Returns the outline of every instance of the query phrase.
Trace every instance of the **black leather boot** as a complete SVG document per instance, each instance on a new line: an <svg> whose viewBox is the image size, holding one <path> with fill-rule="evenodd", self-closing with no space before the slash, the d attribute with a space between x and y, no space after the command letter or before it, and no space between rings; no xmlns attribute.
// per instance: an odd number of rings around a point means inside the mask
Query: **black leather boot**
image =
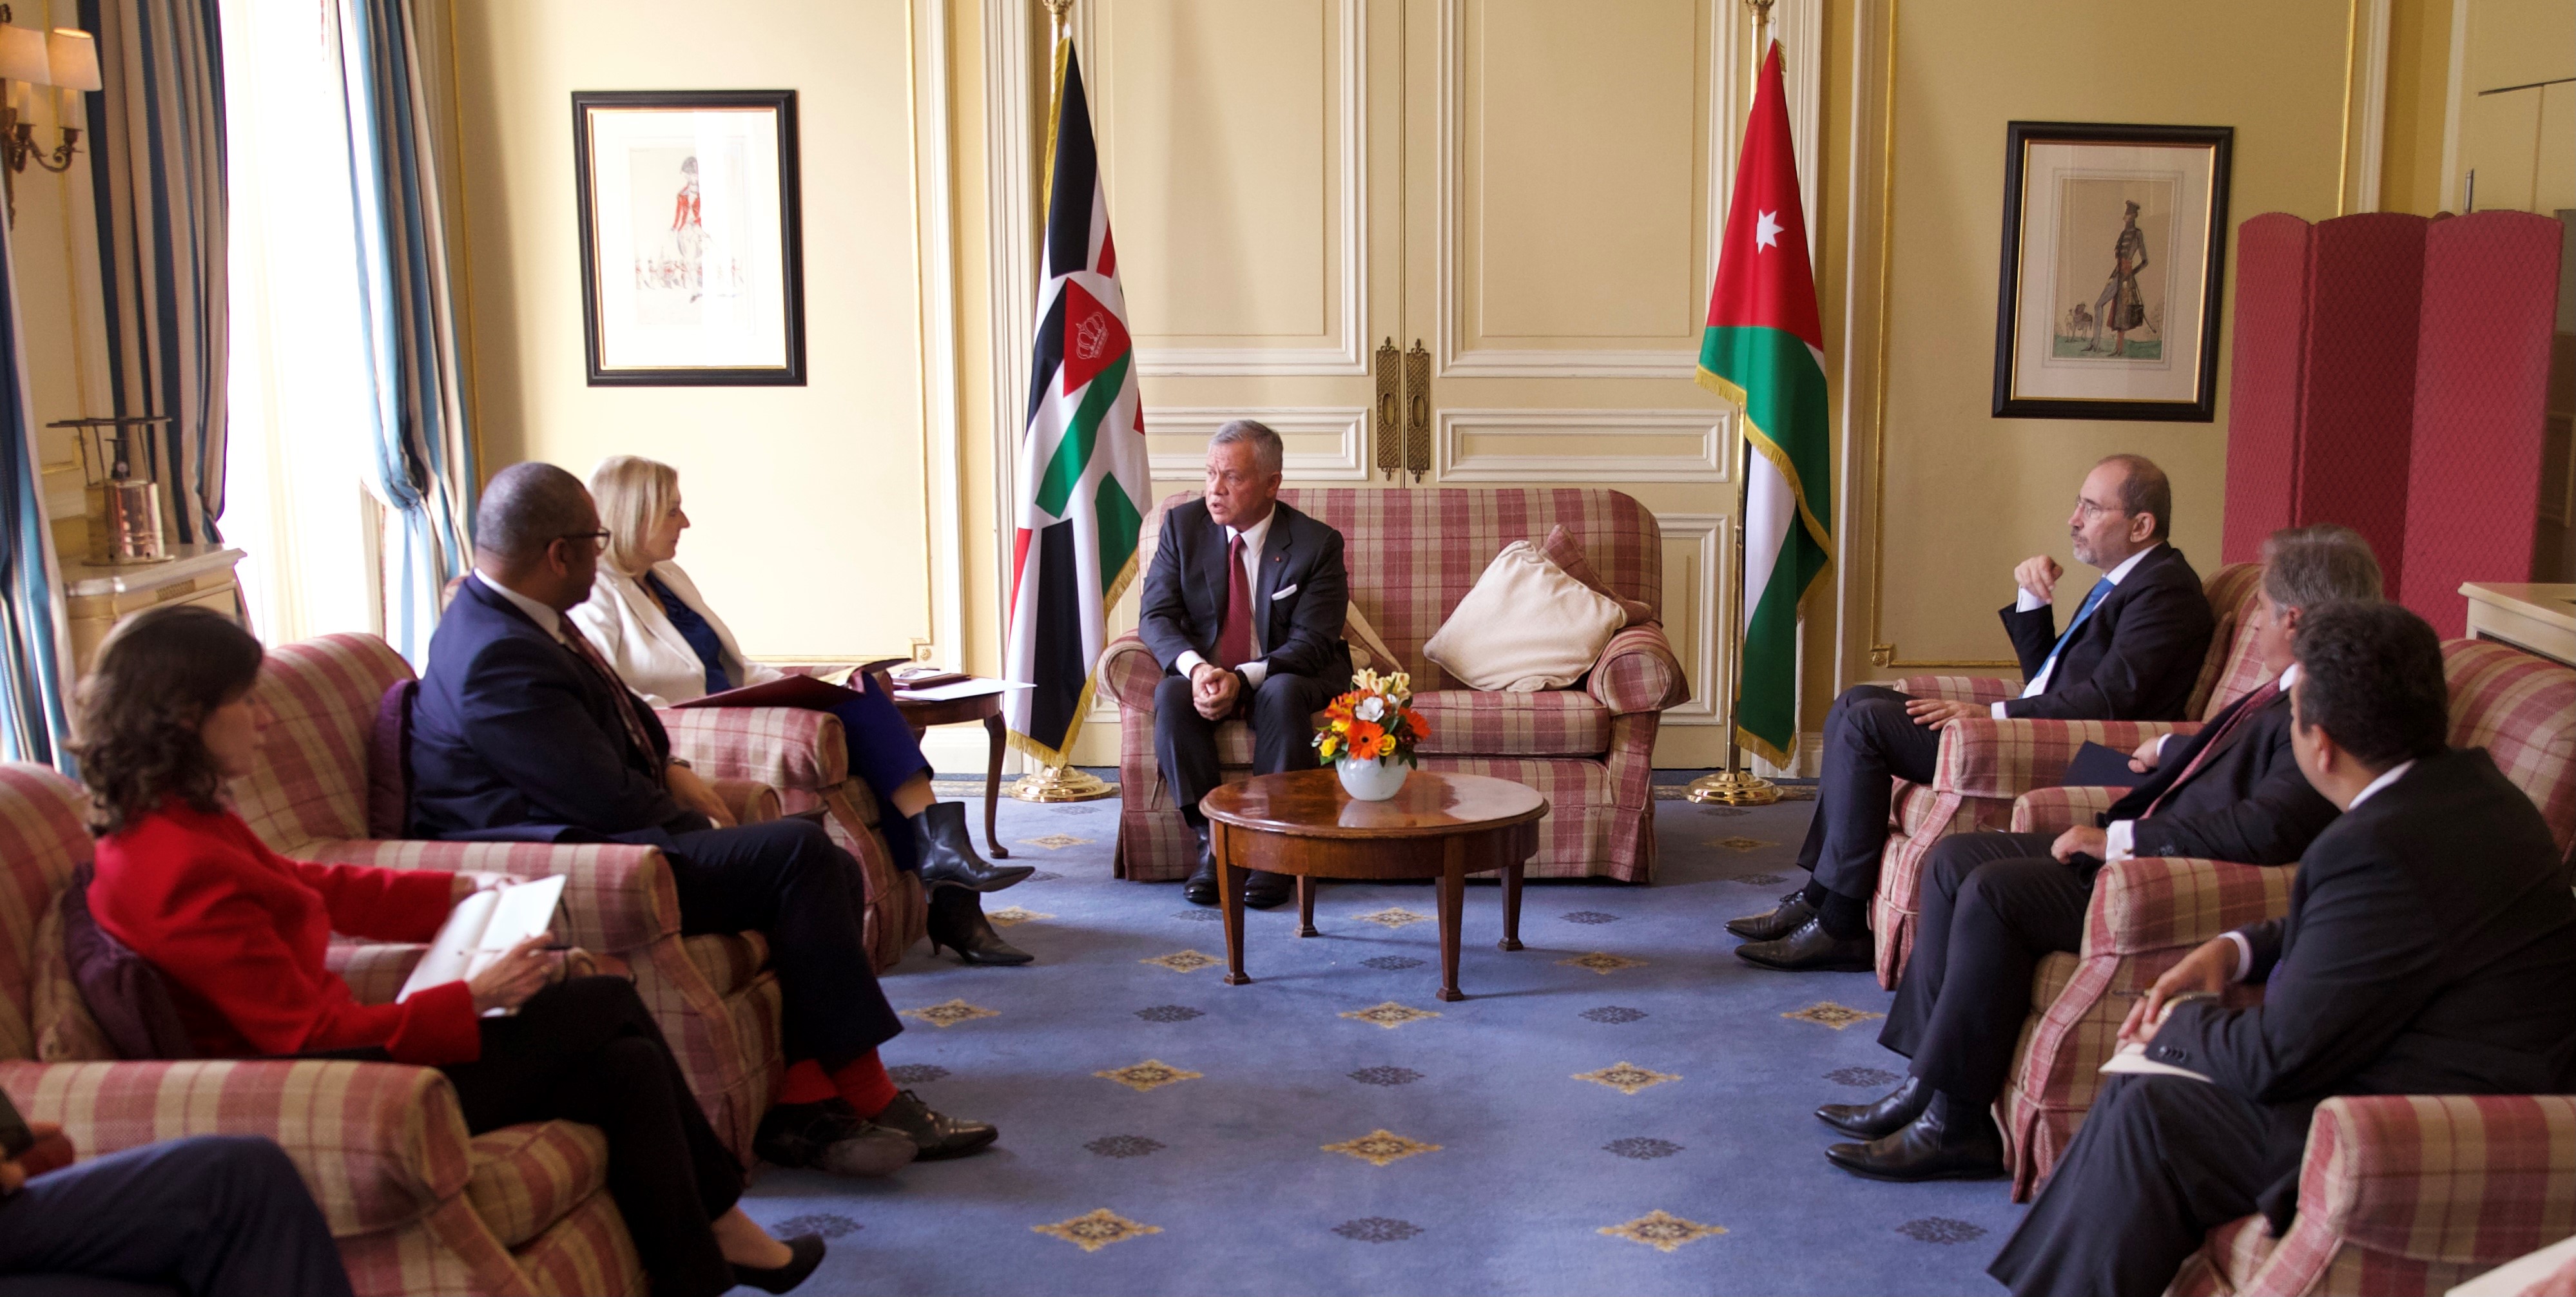
<svg viewBox="0 0 2576 1297"><path fill-rule="evenodd" d="M1190 903L1202 906L1214 906L1218 900L1215 865L1212 854L1211 829L1207 824L1192 826L1198 848L1196 863L1184 884L1184 897Z"/></svg>
<svg viewBox="0 0 2576 1297"><path fill-rule="evenodd" d="M1920 1117L1898 1131L1868 1143L1836 1143L1826 1151L1831 1163L1865 1178L1904 1182L1944 1179L1988 1179L2005 1175L2001 1134L1985 1108L1963 1113L1945 1096L1937 1096Z"/></svg>
<svg viewBox="0 0 2576 1297"><path fill-rule="evenodd" d="M1830 1104L1821 1106L1814 1112L1818 1118L1842 1132L1867 1140L1878 1139L1904 1128L1921 1115L1935 1092L1918 1078L1908 1075L1899 1087L1869 1104L1850 1105Z"/></svg>
<svg viewBox="0 0 2576 1297"><path fill-rule="evenodd" d="M994 866L983 859L973 845L962 802L937 802L907 820L916 839L923 886L965 888L979 893L997 891L1021 881L1034 872L1034 866Z"/></svg>
<svg viewBox="0 0 2576 1297"><path fill-rule="evenodd" d="M957 951L963 963L986 965L1022 965L1032 962L1035 957L1003 940L981 910L979 894L959 887L936 887L929 891L927 933L935 954L942 945Z"/></svg>

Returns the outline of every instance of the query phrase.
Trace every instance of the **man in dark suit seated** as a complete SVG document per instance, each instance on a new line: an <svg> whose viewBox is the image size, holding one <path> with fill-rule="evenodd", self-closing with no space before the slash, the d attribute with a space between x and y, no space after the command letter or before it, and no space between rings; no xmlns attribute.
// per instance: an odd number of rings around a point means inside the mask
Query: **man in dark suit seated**
<svg viewBox="0 0 2576 1297"><path fill-rule="evenodd" d="M994 1126L946 1118L891 1084L876 1049L903 1029L874 978L863 942L859 866L812 821L794 818L738 828L709 786L675 756L653 709L631 693L563 614L587 598L607 534L582 482L554 465L522 462L493 477L476 509L476 571L462 582L433 636L413 715L411 825L417 837L618 842L658 845L669 862L685 934L763 930L783 989L785 1050L792 1064L754 1144L772 1162L852 1174L886 1174L912 1160L962 1156L993 1142Z"/></svg>
<svg viewBox="0 0 2576 1297"><path fill-rule="evenodd" d="M2017 1294L2161 1293L2210 1229L2260 1210L2278 1238L2295 1215L2299 1173L2314 1106L2330 1096L2361 1094L2463 1095L2564 1092L2576 1074L2576 904L2547 823L2483 750L2447 750L2447 700L2440 646L2430 626L2394 604L2341 605L2309 610L2298 636L2293 733L2295 756L2315 788L2344 812L2304 853L2287 916L2229 933L2196 949L2154 984L2122 1025L2123 1041L2144 1043L2146 1059L2205 1076L2118 1075L2107 1084L2042 1194L1989 1269ZM2228 1009L2216 996L2226 985L2263 984L2262 1005Z"/></svg>
<svg viewBox="0 0 2576 1297"><path fill-rule="evenodd" d="M2291 865L2338 812L2308 783L2291 750L2289 689L2296 679L2292 638L2306 610L2338 602L2376 602L2382 593L2381 571L2365 540L2349 529L2327 524L2275 533L2266 543L2254 649L2275 678L2225 708L2194 734L2154 738L2139 747L2130 765L2150 777L2116 801L2096 822L2055 835L1988 832L1953 835L1934 846L1925 863L1917 941L1879 1042L1913 1061L1906 1081L1874 1103L1820 1107L1818 1118L1867 1142L1835 1144L1826 1153L1834 1164L1870 1178L1908 1181L2002 1175L2002 1137L1988 1111L2004 1087L2030 1003L2033 975L2043 954L2079 951L2095 875L2105 862L2140 856L2198 857L2265 866Z"/></svg>
<svg viewBox="0 0 2576 1297"><path fill-rule="evenodd" d="M1139 636L1166 671L1155 703L1156 749L1162 777L1199 842L1199 858L1183 889L1187 900L1209 906L1218 900L1209 829L1198 803L1221 784L1215 726L1231 716L1246 715L1253 729L1256 774L1310 767L1311 716L1348 685L1353 668L1342 634L1347 608L1347 580L1339 531L1276 500L1282 477L1283 446L1275 431L1249 419L1225 423L1210 440L1204 497L1167 511L1141 597ZM1279 905L1291 894L1286 875L1248 870L1244 902L1258 909Z"/></svg>
<svg viewBox="0 0 2576 1297"><path fill-rule="evenodd" d="M2026 559L2016 570L2018 602L2000 613L2028 681L2021 696L1990 705L1915 698L1881 685L1856 685L1839 696L1826 717L1819 797L1798 861L1813 879L1772 911L1729 921L1728 930L1749 940L1735 952L1753 964L1792 971L1869 969L1875 960L1866 914L1878 877L1891 806L1891 775L1922 784L1933 780L1942 729L1966 717L2128 720L2182 719L2215 627L2199 576L2171 543L2171 488L2164 471L2139 455L2112 455L2089 471L2068 522L2075 559L2104 572L2060 632L2051 603L2062 569L2046 554Z"/></svg>

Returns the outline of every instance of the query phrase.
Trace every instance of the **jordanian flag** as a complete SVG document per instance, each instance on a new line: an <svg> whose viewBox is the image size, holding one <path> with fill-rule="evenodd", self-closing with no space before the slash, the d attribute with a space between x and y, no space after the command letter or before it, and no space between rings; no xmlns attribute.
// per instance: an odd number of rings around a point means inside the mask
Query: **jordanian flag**
<svg viewBox="0 0 2576 1297"><path fill-rule="evenodd" d="M1093 673L1105 647L1105 615L1135 574L1142 510L1149 502L1148 459L1132 345L1081 74L1069 39L1059 47L1047 188L1048 204L1030 392L1018 466L1019 485L1006 666L1008 678L1035 685L1011 695L1007 712L1015 746L1050 765L1066 764L1093 691Z"/></svg>
<svg viewBox="0 0 2576 1297"><path fill-rule="evenodd" d="M1785 110L1779 44L1773 42L1765 58L1743 143L1702 346L1698 380L1743 408L1742 432L1749 447L1744 556L1745 624L1735 722L1739 742L1775 765L1788 766L1796 747L1798 602L1830 557L1828 411L1820 324L1791 136Z"/></svg>

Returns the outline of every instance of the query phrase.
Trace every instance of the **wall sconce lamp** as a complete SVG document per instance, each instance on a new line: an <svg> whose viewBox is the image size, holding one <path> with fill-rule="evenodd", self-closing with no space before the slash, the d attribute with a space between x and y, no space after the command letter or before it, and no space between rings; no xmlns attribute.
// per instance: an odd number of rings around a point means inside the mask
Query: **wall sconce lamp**
<svg viewBox="0 0 2576 1297"><path fill-rule="evenodd" d="M79 118L80 93L102 89L103 81L94 40L88 32L66 27L43 32L15 26L10 6L0 2L0 82L6 82L6 100L0 100L0 163L5 163L11 220L14 225L14 179L31 161L48 172L66 172L76 154L81 129L68 123ZM35 86L56 87L59 142L49 154L36 145L31 114Z"/></svg>

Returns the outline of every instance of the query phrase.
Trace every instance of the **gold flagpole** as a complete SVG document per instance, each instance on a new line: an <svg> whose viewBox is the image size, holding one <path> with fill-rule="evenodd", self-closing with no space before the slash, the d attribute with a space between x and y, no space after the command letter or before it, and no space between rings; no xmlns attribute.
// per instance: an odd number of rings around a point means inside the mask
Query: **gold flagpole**
<svg viewBox="0 0 2576 1297"><path fill-rule="evenodd" d="M1098 800L1115 794L1114 786L1072 765L1069 745L1061 763L1029 771L1014 783L1010 793L1015 799L1028 802L1051 803ZM1040 240L1044 240L1053 180L1052 171L1058 100L1062 93L1063 47L1070 38L1070 10L1073 0L1041 0L1050 15L1051 92L1048 129L1045 145L1049 153L1041 165L1047 180L1036 215ZM1087 706L1092 691L1086 687L1080 698Z"/></svg>
<svg viewBox="0 0 2576 1297"><path fill-rule="evenodd" d="M1766 805L1778 802L1784 796L1778 786L1744 769L1743 753L1738 735L1745 627L1746 511L1749 494L1749 452L1739 429L1735 469L1738 486L1730 528L1734 551L1733 574L1726 606L1726 633L1730 647L1728 677L1726 685L1728 753L1725 769L1692 782L1686 799L1699 804ZM1766 53L1769 16L1774 0L1744 0L1753 17L1748 103L1759 93L1759 70Z"/></svg>

